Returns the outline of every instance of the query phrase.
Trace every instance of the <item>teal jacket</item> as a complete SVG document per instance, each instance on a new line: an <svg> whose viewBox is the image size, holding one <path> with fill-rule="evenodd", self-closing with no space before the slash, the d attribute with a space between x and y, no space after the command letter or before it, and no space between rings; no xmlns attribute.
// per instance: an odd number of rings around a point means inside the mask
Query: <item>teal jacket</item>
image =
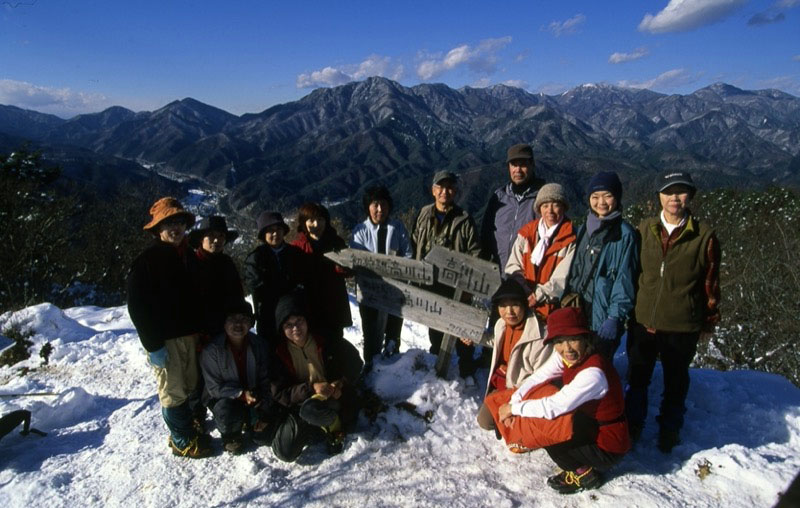
<svg viewBox="0 0 800 508"><path fill-rule="evenodd" d="M638 248L638 234L630 224L621 219L608 224L608 231L595 233L593 238L602 233L602 242L599 246L594 242L583 238L586 232L585 224L579 227L576 240L577 248L572 263L565 293L580 292L586 304L586 310L591 310L590 328L596 332L608 317L616 318L622 327L631 315L634 308L639 261ZM594 262L598 263L591 279L588 283L581 283L581 274L590 274Z"/></svg>

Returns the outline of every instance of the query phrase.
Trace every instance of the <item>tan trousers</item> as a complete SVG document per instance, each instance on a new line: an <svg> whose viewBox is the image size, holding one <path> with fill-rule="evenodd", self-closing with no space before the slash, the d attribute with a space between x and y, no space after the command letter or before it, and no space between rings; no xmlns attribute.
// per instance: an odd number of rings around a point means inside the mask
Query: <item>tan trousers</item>
<svg viewBox="0 0 800 508"><path fill-rule="evenodd" d="M193 334L165 341L165 346L167 350L166 368L153 367L157 382L158 397L162 407L168 408L180 406L187 400L197 386L198 378L198 371L196 347L198 338L197 334Z"/></svg>

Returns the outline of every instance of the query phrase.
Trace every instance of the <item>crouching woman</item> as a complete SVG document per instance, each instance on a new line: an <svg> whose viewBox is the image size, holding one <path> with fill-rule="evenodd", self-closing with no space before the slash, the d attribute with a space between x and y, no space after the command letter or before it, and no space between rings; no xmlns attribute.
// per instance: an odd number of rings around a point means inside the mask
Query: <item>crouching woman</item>
<svg viewBox="0 0 800 508"><path fill-rule="evenodd" d="M621 382L612 364L602 355L595 351L593 337L580 308L566 308L556 310L548 316L545 343L553 343L555 353L517 389L501 404L504 392L498 392L490 406L499 430L510 446L515 444L519 452L543 446L551 458L563 471L547 479L547 484L560 493L570 493L597 488L603 483L603 472L618 463L630 447Z"/></svg>
<svg viewBox="0 0 800 508"><path fill-rule="evenodd" d="M289 462L296 460L306 446L322 437L326 441L328 452L333 455L342 451L344 440L344 433L355 421L357 412L355 384L360 374L363 364L358 352L352 344L345 340L328 340L324 337L309 333L308 313L301 303L303 299L296 294L289 294L280 299L276 308L275 315L279 338L276 347L276 354L288 372L288 388L282 391L280 402L288 409L286 417L278 429L272 444L273 451L279 459Z"/></svg>
<svg viewBox="0 0 800 508"><path fill-rule="evenodd" d="M248 302L242 300L229 305L225 313L224 332L217 335L203 351L201 358L201 368L205 383L203 402L205 406L211 408L216 425L222 436L224 449L231 454L240 454L244 449L243 428L252 429L250 436L256 444L268 444L275 430L281 412L273 397L283 388L285 381L285 369L268 353L266 342L249 331L255 322L252 308Z"/></svg>

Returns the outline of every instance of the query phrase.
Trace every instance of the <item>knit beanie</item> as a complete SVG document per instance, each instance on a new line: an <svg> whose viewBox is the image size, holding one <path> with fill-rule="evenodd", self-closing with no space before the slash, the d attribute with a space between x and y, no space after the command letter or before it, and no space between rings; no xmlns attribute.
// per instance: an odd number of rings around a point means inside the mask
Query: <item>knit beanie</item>
<svg viewBox="0 0 800 508"><path fill-rule="evenodd" d="M504 279L496 292L491 296L491 301L493 305L498 305L503 300L513 300L522 302L527 308L527 296L522 286L515 280L511 278Z"/></svg>
<svg viewBox="0 0 800 508"><path fill-rule="evenodd" d="M539 189L533 207L534 212L539 213L540 206L549 202L558 202L565 206L565 211L569 209L569 205L567 199L564 189L560 184L554 183L549 183L544 185Z"/></svg>
<svg viewBox="0 0 800 508"><path fill-rule="evenodd" d="M617 202L621 202L622 194L622 185L617 174L614 172L601 172L594 175L590 181L587 192L590 195L595 192L602 191L606 191L611 193L616 198Z"/></svg>

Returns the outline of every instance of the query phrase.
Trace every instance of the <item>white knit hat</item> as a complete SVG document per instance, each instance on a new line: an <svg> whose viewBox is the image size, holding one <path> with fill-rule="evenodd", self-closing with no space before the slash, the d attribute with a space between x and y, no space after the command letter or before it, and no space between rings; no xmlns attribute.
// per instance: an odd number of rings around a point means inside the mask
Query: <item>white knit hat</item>
<svg viewBox="0 0 800 508"><path fill-rule="evenodd" d="M564 189L560 184L554 183L549 183L544 185L539 189L533 207L534 213L539 213L540 205L550 202L559 202L563 204L566 211L569 207Z"/></svg>

